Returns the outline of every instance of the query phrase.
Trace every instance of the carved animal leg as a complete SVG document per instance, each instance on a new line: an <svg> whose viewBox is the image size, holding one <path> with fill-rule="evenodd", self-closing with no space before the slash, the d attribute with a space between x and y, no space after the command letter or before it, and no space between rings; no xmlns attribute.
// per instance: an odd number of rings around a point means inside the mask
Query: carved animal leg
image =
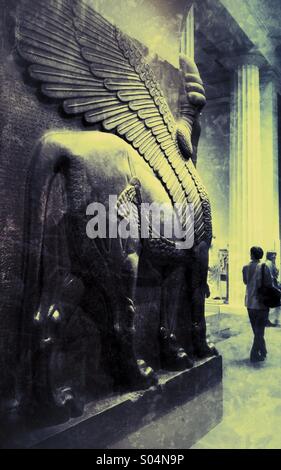
<svg viewBox="0 0 281 470"><path fill-rule="evenodd" d="M81 353L79 357L80 367L80 379L72 377L70 365L72 357L71 342L67 341L67 336L68 324L76 311L79 307L79 304L84 291L83 283L71 273L65 273L64 277L54 276L56 278L45 283L41 298L40 305L34 319L35 328L37 329L37 353L34 354L34 376L33 381L34 395L36 396L39 406L43 405L46 410L49 408L55 408L63 413L72 416L80 415L83 411L84 404L83 397L84 392L83 379L85 373L84 366L83 348L81 344ZM58 286L54 286L53 280L57 281ZM79 382L80 387L72 385Z"/></svg>
<svg viewBox="0 0 281 470"><path fill-rule="evenodd" d="M157 378L152 368L147 366L143 360L139 360L136 356L135 347L135 326L134 328L135 310L134 301L138 271L139 255L138 257L139 247L139 241L128 240L123 255L120 283L116 287L119 291L117 302L115 306L115 323L114 328L116 336L118 351L119 373L118 382L136 389L142 388L146 388L157 383ZM115 246L115 253L119 249Z"/></svg>
<svg viewBox="0 0 281 470"><path fill-rule="evenodd" d="M138 179L132 179L120 194L117 203L117 214L119 218L118 231L118 236L104 238L96 236L92 238L86 235L85 228L89 221L77 202L81 201L80 189L83 185L79 186L78 193L68 192L68 205L72 210L72 216L71 220L72 226L71 244L77 264L76 271L83 273L82 277L86 288L85 297L91 297L91 287L100 293L104 303L104 319L100 319L100 327L102 338L102 343L110 345L106 348L105 360L116 383L136 388L148 387L155 383L155 375L151 368L147 368L145 364L137 360L134 344L134 326L135 310L133 301L138 265L138 256L140 249L140 242L137 231L134 239L130 232L125 236L121 236L119 232L121 221L124 232L130 221L130 203L134 202L139 184ZM77 188L77 174L75 170L73 187ZM95 200L94 191L90 198ZM87 314L91 315L91 311L87 310Z"/></svg>
<svg viewBox="0 0 281 470"><path fill-rule="evenodd" d="M185 278L184 268L183 266L175 268L174 269L169 266L164 273L164 277L162 285L161 296L160 329L160 340L161 360L162 368L170 370L180 370L192 367L193 363L184 350L177 342L175 332L181 292L181 288Z"/></svg>
<svg viewBox="0 0 281 470"><path fill-rule="evenodd" d="M194 355L200 358L216 355L219 354L213 344L207 342L206 335L205 306L205 299L208 287L207 284L208 260L208 245L204 242L202 242L194 248L191 278L192 279L191 286L191 303L192 325L192 335Z"/></svg>
<svg viewBox="0 0 281 470"><path fill-rule="evenodd" d="M63 415L79 415L83 410L83 402L82 398L84 390L73 387L73 383L83 382L83 365L85 361L85 353L81 344L79 379L75 380L71 363L73 353L71 342L67 341L67 335L68 325L73 315L77 310L84 291L84 287L82 281L72 273L69 255L65 222L65 203L63 197L63 181L60 175L56 175L45 196L46 206L44 221L42 228L42 244L41 248L38 299L34 308L30 313L32 329L31 368L30 376L32 405L37 407L37 412L45 411L46 415L50 414L50 407Z"/></svg>

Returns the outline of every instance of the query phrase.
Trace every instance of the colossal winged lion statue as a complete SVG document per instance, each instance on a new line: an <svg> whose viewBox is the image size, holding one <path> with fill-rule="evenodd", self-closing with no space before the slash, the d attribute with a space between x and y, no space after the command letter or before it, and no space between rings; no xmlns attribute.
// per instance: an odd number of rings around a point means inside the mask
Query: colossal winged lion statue
<svg viewBox="0 0 281 470"><path fill-rule="evenodd" d="M25 298L23 303L21 356L23 363L22 393L27 401L35 394L39 401L45 395L59 406L75 402L75 381L60 380L61 370L67 369L66 377L71 377L71 368L83 367L81 362L65 365L72 343L69 325L74 312L84 318L83 334L91 335L91 319L100 331L102 355L106 355L115 383L137 388L149 387L157 381L154 371L136 356L134 340L135 294L138 282L138 267L142 259L160 274L162 285L159 339L162 369L182 369L192 367L193 359L178 343L173 326L177 297L174 280L181 279L188 285L192 331L192 356L202 358L216 354L215 348L207 342L204 306L207 289L208 252L212 237L210 202L196 170L197 146L200 132L199 115L206 101L204 89L196 64L181 56L180 119L176 122L151 69L145 62L139 46L84 2L73 0L39 0L35 2L21 1L17 14L17 48L21 57L29 63L29 75L41 84L41 92L49 98L61 101L64 115L77 115L84 119L85 131L58 130L44 134L35 150L28 179L25 269ZM126 218L125 204L132 202L137 210L134 217L139 218L138 210L143 202L163 204L173 210L178 205L185 207L192 204L194 211L194 245L188 249L178 249L175 239L161 235L144 239L140 236L124 240L112 237L91 239L86 232L92 202L97 202L107 207L109 194L116 194L119 221ZM96 346L90 343L81 346L86 356L91 356Z"/></svg>

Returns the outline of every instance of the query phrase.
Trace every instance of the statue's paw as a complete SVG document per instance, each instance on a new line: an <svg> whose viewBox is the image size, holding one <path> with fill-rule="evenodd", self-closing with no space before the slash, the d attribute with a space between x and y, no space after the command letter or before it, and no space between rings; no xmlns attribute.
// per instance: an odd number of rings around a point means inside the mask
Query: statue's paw
<svg viewBox="0 0 281 470"><path fill-rule="evenodd" d="M137 360L138 371L135 377L134 386L134 388L139 389L146 389L152 386L153 386L157 385L158 381L158 377L154 371L151 367L147 365L145 361L141 359Z"/></svg>
<svg viewBox="0 0 281 470"><path fill-rule="evenodd" d="M145 361L138 361L132 368L132 364L126 371L126 374L123 373L121 376L117 377L116 390L118 393L122 393L130 391L134 391L145 390L155 386L158 384L158 378L156 374L152 368L146 365Z"/></svg>
<svg viewBox="0 0 281 470"><path fill-rule="evenodd" d="M170 334L168 330L162 327L160 330L160 339L161 361L161 367L166 370L182 370L187 369L193 367L193 361L189 358L187 354L184 350L177 342L175 334Z"/></svg>
<svg viewBox="0 0 281 470"><path fill-rule="evenodd" d="M129 385L130 390L136 390L147 389L158 384L158 377L152 368L145 363L145 361L140 359L136 361L136 366L128 373L128 377L127 386Z"/></svg>
<svg viewBox="0 0 281 470"><path fill-rule="evenodd" d="M187 354L184 350L183 348L179 348L177 351L169 354L161 354L161 367L165 370L176 371L188 369L193 367L193 361L189 358Z"/></svg>
<svg viewBox="0 0 281 470"><path fill-rule="evenodd" d="M202 359L208 357L218 356L220 354L213 343L208 343L206 342L205 344L198 346L200 347L195 348L195 355L200 359Z"/></svg>
<svg viewBox="0 0 281 470"><path fill-rule="evenodd" d="M58 407L62 410L64 410L68 413L69 417L77 417L82 415L84 410L84 402L75 395L71 387L65 386L66 387L59 388L56 392L56 403Z"/></svg>

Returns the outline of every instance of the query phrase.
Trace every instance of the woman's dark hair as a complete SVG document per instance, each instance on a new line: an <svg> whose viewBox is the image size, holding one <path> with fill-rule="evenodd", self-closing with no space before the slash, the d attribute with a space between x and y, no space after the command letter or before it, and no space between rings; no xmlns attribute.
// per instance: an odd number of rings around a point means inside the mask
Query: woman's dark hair
<svg viewBox="0 0 281 470"><path fill-rule="evenodd" d="M252 247L250 251L251 257L257 260L259 260L263 257L264 253L262 248L261 247L257 247L255 246L253 247Z"/></svg>

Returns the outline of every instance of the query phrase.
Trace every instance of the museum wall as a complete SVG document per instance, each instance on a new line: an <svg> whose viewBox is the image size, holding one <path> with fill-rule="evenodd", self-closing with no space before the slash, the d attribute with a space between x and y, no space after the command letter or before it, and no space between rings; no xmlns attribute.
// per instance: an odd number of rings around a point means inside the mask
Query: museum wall
<svg viewBox="0 0 281 470"><path fill-rule="evenodd" d="M178 68L178 56L181 32L182 18L192 3L192 0L88 0L103 16L112 21L123 31L136 39L148 47L152 53L157 53L166 61Z"/></svg>
<svg viewBox="0 0 281 470"><path fill-rule="evenodd" d="M213 222L213 232L216 237L218 247L223 249L228 247L229 213L229 145L230 139L229 134L230 130L229 117L229 104L226 103L214 105L211 101L205 108L202 113L201 122L201 135L198 154L198 171L207 189L211 201Z"/></svg>

